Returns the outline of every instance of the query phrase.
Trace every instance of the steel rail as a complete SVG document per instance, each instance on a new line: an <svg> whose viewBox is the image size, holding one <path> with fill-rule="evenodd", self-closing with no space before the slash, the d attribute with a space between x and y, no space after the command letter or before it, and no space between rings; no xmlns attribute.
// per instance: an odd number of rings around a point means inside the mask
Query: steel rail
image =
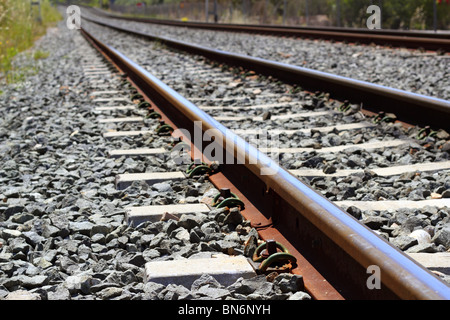
<svg viewBox="0 0 450 320"><path fill-rule="evenodd" d="M143 32L84 17L86 20L120 31L132 34L163 43L170 47L187 52L204 56L210 59L230 65L243 67L261 74L268 75L289 83L293 83L313 92L317 91L328 92L335 99L347 100L358 104L363 103L364 109L374 112L384 111L396 114L399 120L413 124L450 130L450 102L446 100L435 98L354 79L306 68L230 52L210 48Z"/></svg>
<svg viewBox="0 0 450 320"><path fill-rule="evenodd" d="M186 129L193 135L200 130L202 134L213 131L215 139L211 143L222 150L224 155L232 159L221 164L221 173L242 190L254 206L268 219L272 219L273 225L283 234L293 247L302 252L326 278L345 298L360 299L450 299L450 288L433 274L391 245L327 199L307 186L283 169L266 155L252 146L134 62L115 49L96 39L84 29L82 33L104 51L112 61L124 71L131 80L167 114L170 114L171 120L177 127ZM370 289L367 284L369 266L377 266L381 270L380 289ZM269 168L273 174L260 175ZM201 150L206 146L194 144ZM245 160L243 164L238 164L238 159Z"/></svg>
<svg viewBox="0 0 450 320"><path fill-rule="evenodd" d="M136 17L127 17L115 14L111 14L94 8L96 12L104 17L130 21L163 25L211 30L220 31L249 33L258 34L269 34L278 36L299 37L307 37L341 41L355 42L365 44L369 44L373 43L381 45L390 45L399 47L416 48L421 48L429 50L442 50L445 52L450 52L450 33L441 33L413 31L356 29L324 27L293 27L269 25L232 24L218 23L194 22L186 22L173 20L144 18Z"/></svg>

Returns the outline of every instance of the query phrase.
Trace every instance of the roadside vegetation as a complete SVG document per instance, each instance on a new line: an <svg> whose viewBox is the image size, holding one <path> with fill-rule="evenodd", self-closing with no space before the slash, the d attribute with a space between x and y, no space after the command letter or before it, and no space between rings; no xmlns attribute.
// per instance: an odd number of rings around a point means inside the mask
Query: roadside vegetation
<svg viewBox="0 0 450 320"><path fill-rule="evenodd" d="M286 6L286 25L323 25L359 28L365 28L368 16L367 9L371 4L380 6L382 14L382 29L399 29L434 30L434 3L436 3L436 24L438 30L450 30L450 0L209 0L209 11L213 10L214 1L216 2L219 22L244 23L253 23L282 24L285 4ZM128 15L143 16L165 19L179 19L204 21L205 0L72 0L73 4L83 4L110 9L116 12Z"/></svg>
<svg viewBox="0 0 450 320"><path fill-rule="evenodd" d="M31 5L31 0L0 0L0 79L9 83L21 80L20 73L20 66L13 66L12 59L19 53L32 47L34 42L46 33L47 28L54 26L62 18L55 6L52 6L49 0L41 0L40 8L36 5ZM40 52L38 51L31 55L35 60L46 58L49 54L46 52Z"/></svg>

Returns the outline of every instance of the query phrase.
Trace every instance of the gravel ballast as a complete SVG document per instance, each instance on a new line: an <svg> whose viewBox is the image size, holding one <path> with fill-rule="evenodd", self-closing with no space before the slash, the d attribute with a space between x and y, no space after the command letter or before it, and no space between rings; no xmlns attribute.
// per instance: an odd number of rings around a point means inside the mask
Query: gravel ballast
<svg viewBox="0 0 450 320"><path fill-rule="evenodd" d="M118 139L107 142L101 135L108 129L137 130L143 125L127 124L107 125L97 123L104 114L96 111L89 95L89 83L80 65L88 62L83 56L87 54L94 55L94 51L77 31L68 30L63 21L40 40L36 48L50 52L49 58L39 62L36 74L28 76L25 84L6 86L0 96L1 132L0 207L0 300L169 300L186 299L253 300L302 300L311 298L304 290L301 276L282 274L267 280L264 275L248 279L240 279L228 287L220 285L212 276L205 273L189 288L173 284L165 286L150 282L144 284L144 263L151 261L202 258L221 255L251 255L251 248L243 246L252 237L252 243L258 238L257 233L236 209L218 209L192 217L182 216L178 219L169 218L155 223L145 222L135 227L128 226L124 220L126 206L161 205L183 203L199 203L215 196L219 192L204 178L164 182L150 186L143 182L135 183L123 190L117 190L114 184L116 175L126 172L132 173L186 170L187 165L178 165L167 155L133 158L109 158L106 151L116 148L128 149L142 147L167 148L173 139L150 133L139 137ZM144 125L151 128L156 127L157 121L148 119ZM18 57L18 63L27 63L26 54Z"/></svg>
<svg viewBox="0 0 450 320"><path fill-rule="evenodd" d="M144 183L135 183L123 190L117 190L114 185L116 174L186 170L187 165L178 166L172 158L164 156L113 159L107 156L108 149L147 148L168 148L172 138L149 134L139 137L114 139L107 142L102 136L105 130L139 130L145 127L154 128L158 122L147 118L143 124L99 124L97 120L106 114L95 110L88 92L89 84L81 68L84 53L95 53L78 32L67 29L64 21L40 40L36 48L50 52L49 58L37 62L37 74L30 74L24 84L5 86L0 97L0 130L2 166L0 172L0 299L61 300L175 300L180 299L257 300L306 300L311 298L304 290L301 276L283 274L273 277L258 276L250 279L240 279L230 286L222 286L205 272L190 288L177 285L162 286L156 283L143 283L145 262L209 257L213 255L248 254L244 245L257 232L240 215L238 210L218 209L191 219L187 216L130 227L124 221L125 207L185 203L199 203L219 193L206 179L170 181L150 186ZM363 212L351 207L345 209L402 250L420 252L441 252L450 250L449 209L405 210L394 212ZM340 200L358 199L373 192L368 187L379 190L379 197L398 199L404 197L428 197L432 192L447 198L450 187L448 173L396 177L389 180L373 177L369 171L362 176L308 180L304 181ZM86 23L89 29L104 40L114 39L114 46L139 63L145 62L149 69L163 75L178 58L177 54L139 39L133 39L148 48L130 48L127 37L119 38L117 33ZM329 165L339 167L340 163L352 161L355 167L366 168L365 163L376 167L386 165L375 152L366 153L349 152L316 160L317 155L309 153L281 160L282 166L298 168L300 163L322 169ZM285 138L281 142L296 146L310 138L309 145L321 144L327 146L349 143L357 138L361 142L370 141L372 132L361 130L355 134L333 132L329 134L314 133ZM433 143L425 152L412 153L408 159L401 149L391 153L391 161L415 162L448 159L448 152L441 149L447 139L430 139L419 144ZM197 90L198 79L180 71L183 82L175 80L175 89L187 97ZM264 91L271 81L254 86L242 85L241 89L253 92L253 100L246 103L268 103L257 91ZM212 81L204 92L205 101L228 94L225 85L217 89ZM417 134L417 128L405 130L393 126L383 139ZM273 123L282 127L300 128L302 123L290 121ZM195 61L203 65L202 59L184 57L179 70ZM391 190L405 184L416 192L405 194ZM423 229L430 235L431 243L425 235L412 232ZM356 113L343 120L350 122L360 115ZM16 62L27 63L26 55L21 55ZM151 63L140 60L144 56L152 57ZM331 120L325 117L318 120L322 125ZM286 93L286 87L279 85L281 93ZM362 183L368 180L373 181L371 186ZM427 242L426 249L416 247ZM161 76L168 81L172 75ZM277 92L276 85L268 91ZM325 110L334 107L326 103ZM127 116L139 115L128 111Z"/></svg>
<svg viewBox="0 0 450 320"><path fill-rule="evenodd" d="M98 20L156 35L170 38L217 49L285 63L326 72L381 85L447 100L450 100L450 56L431 52L421 52L420 50L394 49L378 46L349 45L344 43L319 40L299 39L232 32L218 32L200 29L168 26L135 22L106 18L94 15L84 9L82 13Z"/></svg>
<svg viewBox="0 0 450 320"><path fill-rule="evenodd" d="M408 142L404 145L397 147L370 149L349 148L342 152L318 153L313 150L294 154L283 153L276 156L282 166L288 169L317 169L329 174L341 169L358 169L362 172L343 177L299 178L305 183L310 185L332 201L426 200L447 197L449 186L449 171L429 172L414 172L388 177L377 176L370 170L383 167L449 161L448 133L442 131L437 136L416 140L420 127L403 128L401 124L381 123L374 127L323 133L316 130L291 134L280 134L277 147L307 147L315 149L401 139ZM239 72L221 71L223 67L204 63L201 57L184 55L154 43L100 26L85 21L86 28L143 66L181 94L199 105L228 106L223 110L211 110L207 112L214 116L240 116L244 114L249 119L223 122L229 129L281 129L298 130L308 127L328 127L336 123L347 124L364 121L371 121L358 112L359 106L352 105L348 112L309 118L295 118L276 121L269 116L263 121L253 122L255 116L263 116L269 111L254 108L238 110L243 106L253 106L277 103L282 104L269 110L271 115L300 112L333 110L342 103L325 98L318 98L289 86L264 77L252 76L244 77ZM445 237L450 215L449 207L382 211L363 211L345 207L348 212L403 251L412 252L444 252L450 249L438 238ZM409 236L416 230L423 230L429 234L430 240L425 246ZM411 228L407 221L415 219L421 220ZM177 73L168 72L167 64L177 69ZM406 238L412 240L406 246L399 240ZM399 218L403 213L411 219ZM148 50L148 44L153 45L153 50ZM205 69L205 74L198 72ZM407 227L402 227L406 221Z"/></svg>

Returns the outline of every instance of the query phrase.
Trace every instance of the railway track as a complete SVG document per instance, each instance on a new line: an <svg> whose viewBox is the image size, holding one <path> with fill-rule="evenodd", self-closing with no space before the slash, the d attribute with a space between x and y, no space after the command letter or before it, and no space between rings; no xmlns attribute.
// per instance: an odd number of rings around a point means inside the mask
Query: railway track
<svg viewBox="0 0 450 320"><path fill-rule="evenodd" d="M350 42L351 43L386 45L397 47L416 48L420 48L428 50L439 50L444 52L448 52L450 48L450 34L446 32L436 33L432 32L416 31L380 30L356 29L324 27L293 27L270 25L227 24L221 23L187 22L172 20L156 19L133 17L125 17L118 14L111 14L96 8L92 8L96 14L109 18L162 25L220 31L250 33L253 34L266 34L291 37L321 39Z"/></svg>
<svg viewBox="0 0 450 320"><path fill-rule="evenodd" d="M303 275L306 291L315 299L367 298L417 298L421 299L448 298L448 287L424 269L380 237L368 230L369 226L388 239L394 233L398 232L383 214L365 217L364 226L355 220L363 218L357 206L362 206L364 210L383 211L379 204L389 205L391 209L395 204L386 201L364 202L352 201L335 204L349 207L350 215L306 185L310 184L318 190L329 184L351 184L344 179L351 175L358 179L376 181L381 186L392 185L394 177L430 172L426 179L436 180L435 172L448 174L448 161L389 167L376 162L367 170L366 165L352 159L352 171L338 165L330 155L354 148L354 144L335 141L350 138L354 133L360 145L347 155L364 154L365 150L381 149L383 154L391 150L403 154L434 149L425 145L432 140L419 144L409 138L405 132L411 136L428 133L420 128L403 129L402 123L390 124L393 116L360 110L360 106L328 98L315 87L311 93L261 78L256 64L252 65L257 73L241 71L229 72L232 68L202 62L203 58L185 59L176 68L183 73L184 82L167 70L157 68L144 59L137 64L115 49L94 38L87 30L82 33L122 70L153 109L147 115L158 113L166 123L161 126L183 137L183 141L209 132L207 142L200 138L200 145L191 143L192 159L202 158L206 165L213 164L214 156L202 156L200 151L212 148L233 162L221 163L219 172L210 173L209 179L217 189L228 188L242 200L246 208L241 212L259 232L263 239L273 239L284 244L296 259L297 265L292 271ZM388 94L372 93L387 106L421 104L448 117L448 102L402 92L397 96L392 90ZM127 116L104 119L103 123L138 123L137 128L127 124L123 127L114 127L104 137L134 137L154 131L142 125L145 115L140 117L129 112ZM367 268L374 265L380 267L383 273L381 290L370 290L367 286ZM213 76L215 82L223 81L220 92L212 98L195 95L199 88L207 89ZM444 209L449 206L445 199L425 199L422 194L423 201L414 201L419 206L433 205ZM152 180L142 175L122 175L116 180L117 187L126 186L133 179ZM276 156L271 158L257 150L252 144L262 149L269 140L282 143L265 151L275 152ZM154 74L170 86L187 94L187 101L139 65L146 64ZM387 129L393 136L381 141L369 140ZM433 151L438 151L440 161L448 159L442 151L445 141L440 141ZM334 202L343 198L339 191L325 195ZM292 155L298 155L302 169L293 169ZM105 107L98 111L125 110L131 107ZM444 123L437 118L425 120L436 127ZM332 133L324 144L318 141L327 131ZM379 194L375 200L387 200L390 196L385 192ZM272 72L275 66L268 70L269 65L264 61L265 73ZM175 44L164 39L164 43L180 48L181 44ZM412 203L395 201L401 208ZM293 141L303 142L302 146L291 147ZM365 90L352 83L352 90ZM326 126L327 118L333 119L333 125ZM446 135L442 129L434 134ZM198 46L190 52L199 53ZM228 62L233 61L236 57L228 57ZM405 140L393 139L401 135ZM304 169L308 164L315 169ZM208 59L218 58L207 54ZM267 135L277 137L267 140ZM244 164L236 164L239 158ZM390 156L395 164L397 158ZM198 108L189 101L199 104Z"/></svg>
<svg viewBox="0 0 450 320"><path fill-rule="evenodd" d="M312 92L319 90L329 93L337 99L346 100L357 103L363 103L366 110L378 112L376 108L382 106L383 110L394 114L405 121L411 121L417 124L425 126L430 125L449 130L446 118L448 110L448 104L446 100L410 93L404 91L336 75L286 64L269 60L215 49L172 39L137 30L133 27L119 26L112 23L85 16L86 21L93 21L101 25L141 37L159 42L172 48L194 54L198 54L218 62L237 67L245 66L246 69L290 83ZM427 119L422 116L424 112L428 113Z"/></svg>
<svg viewBox="0 0 450 320"><path fill-rule="evenodd" d="M427 261L417 262L415 254L438 257L448 250L446 231L448 224L448 169L415 167L424 163L444 165L448 159L445 132L405 126L361 109L359 103L347 103L314 88L309 91L258 73L172 50L146 40L83 21L85 39L63 26L44 37L44 45L51 43L51 52L37 78L29 77L25 90L7 87L0 97L2 118L0 136L8 140L1 145L3 165L0 172L0 299L41 299L164 300L215 299L219 300L390 299L448 299L448 286L438 277L446 278L434 268L426 269ZM400 164L412 166L401 175L381 171ZM219 195L226 198L222 208L212 206ZM402 209L392 209L401 198L415 201L401 203ZM169 312L189 312L190 303L183 303L183 308ZM389 204L390 209L370 207L379 203ZM265 260L265 253L274 253L274 243L278 253ZM116 49L105 45L113 40ZM201 157L207 166L198 165ZM239 198L229 197L229 190Z"/></svg>
<svg viewBox="0 0 450 320"><path fill-rule="evenodd" d="M202 46L283 63L335 74L354 79L380 84L385 86L448 100L449 94L447 89L449 85L447 80L448 60L449 55L443 55L436 52L423 52L419 50L393 49L380 46L349 45L324 41L301 39L262 35L253 36L248 34L233 32L217 32L206 30L174 27L107 18L94 14L89 10L83 10L83 16L92 17L96 20L160 37L192 43Z"/></svg>

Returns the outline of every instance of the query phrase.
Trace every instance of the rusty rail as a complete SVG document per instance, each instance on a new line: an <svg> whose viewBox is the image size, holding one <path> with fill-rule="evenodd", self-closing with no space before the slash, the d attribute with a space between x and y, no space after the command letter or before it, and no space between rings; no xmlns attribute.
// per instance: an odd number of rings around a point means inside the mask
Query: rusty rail
<svg viewBox="0 0 450 320"><path fill-rule="evenodd" d="M261 152L236 135L120 52L96 39L85 30L82 30L83 35L124 72L141 93L144 93L156 110L164 112L163 119L177 127L187 130L193 136L199 132L203 134L209 130L213 130L216 139L210 142L223 151L224 157L229 160L221 164L221 173L211 176L211 181L217 185L226 184L234 191L240 191L246 204L243 214L255 224L266 224L270 220L271 226L260 232L263 237L268 236L283 241L297 258L299 262L298 272L304 275L306 289L317 299L450 299L450 291L447 285L430 272L418 264L322 196L302 183ZM368 268L374 265L381 269L381 289L371 289L367 286ZM269 175L260 175L267 168L276 173ZM194 145L194 149L203 150L207 145ZM237 164L237 159L245 159L244 164ZM203 161L210 162L210 158Z"/></svg>

